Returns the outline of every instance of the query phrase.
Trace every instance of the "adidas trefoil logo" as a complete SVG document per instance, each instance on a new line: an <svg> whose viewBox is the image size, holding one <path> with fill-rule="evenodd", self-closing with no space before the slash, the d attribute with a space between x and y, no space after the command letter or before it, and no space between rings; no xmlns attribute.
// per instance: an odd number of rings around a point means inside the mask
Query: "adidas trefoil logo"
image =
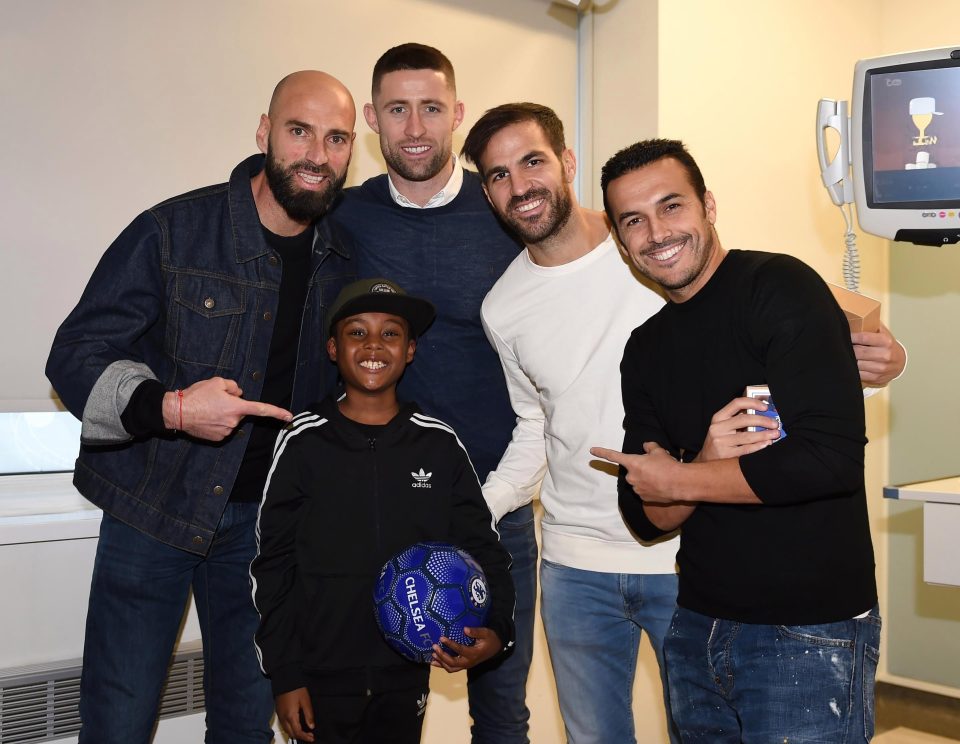
<svg viewBox="0 0 960 744"><path fill-rule="evenodd" d="M418 711L417 714L418 718L424 714L427 700L427 693L423 693L416 701Z"/></svg>
<svg viewBox="0 0 960 744"><path fill-rule="evenodd" d="M410 487L417 488L431 488L432 486L429 480L432 476L432 472L426 474L421 466L419 472L410 472L414 480Z"/></svg>

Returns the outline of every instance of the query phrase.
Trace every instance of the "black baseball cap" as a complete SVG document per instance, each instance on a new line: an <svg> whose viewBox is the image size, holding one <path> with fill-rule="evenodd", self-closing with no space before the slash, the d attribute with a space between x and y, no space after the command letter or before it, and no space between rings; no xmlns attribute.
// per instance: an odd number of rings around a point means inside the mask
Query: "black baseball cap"
<svg viewBox="0 0 960 744"><path fill-rule="evenodd" d="M337 296L328 314L328 332L332 335L337 322L347 317L368 312L379 312L392 314L404 318L408 323L412 337L419 337L432 323L436 314L435 307L427 300L409 295L397 284L385 278L369 278L356 281L344 287Z"/></svg>

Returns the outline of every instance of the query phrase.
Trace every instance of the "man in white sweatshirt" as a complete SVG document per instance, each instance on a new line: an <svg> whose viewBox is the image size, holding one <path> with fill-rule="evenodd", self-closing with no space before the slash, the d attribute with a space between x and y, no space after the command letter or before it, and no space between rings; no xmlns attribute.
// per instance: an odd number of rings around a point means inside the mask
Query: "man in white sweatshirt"
<svg viewBox="0 0 960 744"><path fill-rule="evenodd" d="M507 452L482 489L496 519L532 500L541 481L542 522L541 609L568 742L636 742L631 697L641 631L647 632L662 668L662 643L675 608L677 585L675 569L677 538L643 544L628 531L617 507L616 469L603 470L590 461L589 447L597 441L622 439L623 408L618 383L619 363L630 332L661 307L663 300L639 281L619 253L603 213L579 207L571 186L577 168L573 153L565 147L562 123L550 108L524 102L490 109L469 132L462 152L478 166L487 196L500 217L522 238L527 248L514 260L483 302L482 319L488 337L499 353L518 422Z"/></svg>

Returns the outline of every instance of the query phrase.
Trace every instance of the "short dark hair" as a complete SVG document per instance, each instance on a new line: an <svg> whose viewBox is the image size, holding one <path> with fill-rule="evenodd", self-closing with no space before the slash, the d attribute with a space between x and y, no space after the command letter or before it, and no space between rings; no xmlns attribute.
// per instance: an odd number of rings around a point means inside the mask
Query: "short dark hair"
<svg viewBox="0 0 960 744"><path fill-rule="evenodd" d="M508 126L529 121L537 123L546 136L554 153L560 157L566 146L563 125L556 113L550 107L528 102L520 102L500 105L487 111L473 126L466 137L461 153L467 159L476 165L482 177L483 171L480 159L492 137Z"/></svg>
<svg viewBox="0 0 960 744"><path fill-rule="evenodd" d="M611 182L631 172L664 158L672 158L680 163L686 172L690 183L702 204L704 203L706 188L702 174L696 162L685 146L680 140L662 139L649 139L638 142L619 151L606 162L601 171L601 185L604 209L612 225L616 226L615 217L612 213L607 197L608 187Z"/></svg>
<svg viewBox="0 0 960 744"><path fill-rule="evenodd" d="M388 73L405 70L431 70L440 72L444 75L451 90L455 92L456 88L454 70L451 62L444 54L435 48L426 45L415 43L406 43L388 49L377 61L374 67L372 79L372 96L375 98L379 92L381 80Z"/></svg>

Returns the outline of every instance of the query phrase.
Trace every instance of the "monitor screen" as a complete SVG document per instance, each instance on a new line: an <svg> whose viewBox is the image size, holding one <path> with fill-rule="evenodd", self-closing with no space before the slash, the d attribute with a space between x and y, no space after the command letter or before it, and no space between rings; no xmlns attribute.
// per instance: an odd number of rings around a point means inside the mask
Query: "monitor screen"
<svg viewBox="0 0 960 744"><path fill-rule="evenodd" d="M902 241L937 245L960 242L960 49L945 48L885 56L858 62L855 70L850 140L854 193L859 223L865 231Z"/></svg>
<svg viewBox="0 0 960 744"><path fill-rule="evenodd" d="M960 200L960 60L946 61L872 70L869 76L869 100L865 102L865 127L869 127L869 161L865 175L872 176L872 185L867 190L867 199L873 207L897 207L924 204L934 208L939 202L954 203Z"/></svg>

